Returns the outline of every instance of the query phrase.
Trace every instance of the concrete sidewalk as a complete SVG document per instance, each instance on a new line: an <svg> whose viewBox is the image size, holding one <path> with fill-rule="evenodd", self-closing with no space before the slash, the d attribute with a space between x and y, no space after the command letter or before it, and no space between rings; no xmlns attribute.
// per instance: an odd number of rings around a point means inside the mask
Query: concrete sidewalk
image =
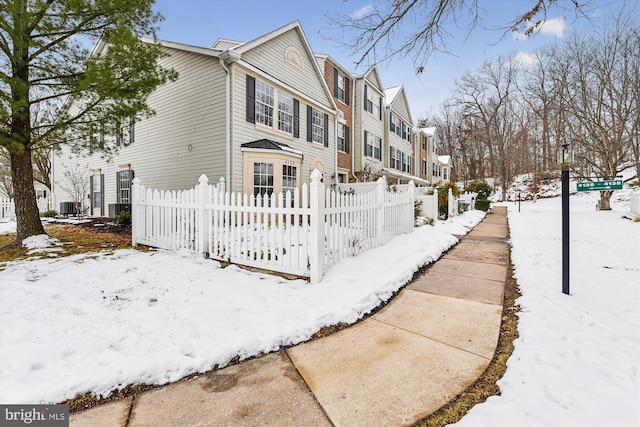
<svg viewBox="0 0 640 427"><path fill-rule="evenodd" d="M437 410L464 390L480 376L492 359L498 341L509 254L506 208L497 207L450 251L410 284L383 309L366 320L333 335L137 395L128 399L103 405L71 416L71 426L348 426L399 426L412 424Z"/></svg>

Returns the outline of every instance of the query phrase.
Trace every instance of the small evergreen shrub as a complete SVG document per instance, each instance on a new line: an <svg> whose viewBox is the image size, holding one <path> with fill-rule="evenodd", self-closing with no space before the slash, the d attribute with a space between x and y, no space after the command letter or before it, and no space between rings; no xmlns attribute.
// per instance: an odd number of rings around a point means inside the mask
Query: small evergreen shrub
<svg viewBox="0 0 640 427"><path fill-rule="evenodd" d="M49 218L56 217L58 214L59 213L55 210L52 209L50 210L45 211L39 214L41 215L39 216Z"/></svg>
<svg viewBox="0 0 640 427"><path fill-rule="evenodd" d="M488 200L491 193L491 188L488 183L484 181L474 182L469 184L465 189L466 192L474 192L478 194L477 200Z"/></svg>
<svg viewBox="0 0 640 427"><path fill-rule="evenodd" d="M126 211L122 211L116 215L115 222L116 225L126 226L131 225L131 218L132 218L130 213Z"/></svg>
<svg viewBox="0 0 640 427"><path fill-rule="evenodd" d="M481 210L486 212L489 210L490 206L490 201L485 199L486 200L482 200L478 199L475 203L475 207L477 210Z"/></svg>

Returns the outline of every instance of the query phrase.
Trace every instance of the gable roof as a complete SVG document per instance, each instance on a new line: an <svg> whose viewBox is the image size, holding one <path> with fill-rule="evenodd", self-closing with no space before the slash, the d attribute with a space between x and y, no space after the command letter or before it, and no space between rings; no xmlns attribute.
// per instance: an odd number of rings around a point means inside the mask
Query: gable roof
<svg viewBox="0 0 640 427"><path fill-rule="evenodd" d="M354 74L355 79L363 79L368 82L373 84L375 88L382 94L384 94L384 88L378 71L376 65L373 65L363 74L360 75Z"/></svg>
<svg viewBox="0 0 640 427"><path fill-rule="evenodd" d="M243 42L229 39L222 38L218 38L214 43L211 48L212 49L225 50L243 44Z"/></svg>
<svg viewBox="0 0 640 427"><path fill-rule="evenodd" d="M315 55L318 60L323 60L330 63L332 65L336 68L344 75L350 78L351 79L353 74L349 71L332 57L331 56L327 54L317 53Z"/></svg>
<svg viewBox="0 0 640 427"><path fill-rule="evenodd" d="M403 85L399 85L385 90L386 106L394 110L394 112L412 124L413 120L411 114L410 108L406 94L406 92Z"/></svg>
<svg viewBox="0 0 640 427"><path fill-rule="evenodd" d="M299 19L292 22L259 37L249 42L238 45L228 49L230 52L234 52L240 55L253 49L290 31L296 31L300 38L304 49L309 59L317 78L322 87L330 107L335 111L337 107L327 83L324 78L324 72L321 70L314 53L303 30Z"/></svg>

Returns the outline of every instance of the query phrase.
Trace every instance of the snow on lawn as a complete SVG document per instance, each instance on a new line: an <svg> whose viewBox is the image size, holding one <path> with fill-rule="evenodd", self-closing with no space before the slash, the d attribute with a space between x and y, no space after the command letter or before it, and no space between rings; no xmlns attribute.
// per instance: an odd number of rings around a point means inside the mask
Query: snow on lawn
<svg viewBox="0 0 640 427"><path fill-rule="evenodd" d="M407 283L419 267L435 260L458 240L453 234L463 235L484 217L484 212L472 211L448 221L417 228L411 233L397 237L384 246L343 261L329 270L320 284L311 285L301 280L290 281L274 276L249 272L234 266L221 269L219 263L186 254L163 251L144 253L133 250L118 250L112 255L94 253L67 257L11 262L0 273L0 403L44 403L59 402L88 391L100 396L131 383L164 384L193 373L206 371L217 365L224 365L237 355L242 359L306 340L322 327L342 322L352 323L392 296L394 292Z"/></svg>
<svg viewBox="0 0 640 427"><path fill-rule="evenodd" d="M561 198L554 198L521 203L520 213L516 204L508 203L514 273L523 296L515 302L523 308L519 313L518 338L505 375L498 383L501 393L476 406L456 425L467 426L639 426L640 421L640 223L623 218L623 214L629 211L629 190L613 192L612 211L595 211L598 192L579 193L570 196L570 295L562 294Z"/></svg>

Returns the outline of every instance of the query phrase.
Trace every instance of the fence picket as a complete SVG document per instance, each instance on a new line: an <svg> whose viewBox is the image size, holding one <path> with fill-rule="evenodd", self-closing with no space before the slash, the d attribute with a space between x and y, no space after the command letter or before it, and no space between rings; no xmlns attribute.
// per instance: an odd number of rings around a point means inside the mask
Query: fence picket
<svg viewBox="0 0 640 427"><path fill-rule="evenodd" d="M174 250L183 249L208 253L211 258L309 277L313 283L318 282L326 269L344 259L385 243L394 236L411 230L413 226L413 202L414 196L412 183L397 192L389 192L383 177L378 181L372 191L347 193L325 187L320 181L321 174L314 171L310 184L304 183L292 192L267 195L255 195L226 192L223 178L214 185L208 183L208 178L202 174L196 187L185 190L162 191L144 188L135 178L132 208L133 225L132 244L145 244Z"/></svg>

